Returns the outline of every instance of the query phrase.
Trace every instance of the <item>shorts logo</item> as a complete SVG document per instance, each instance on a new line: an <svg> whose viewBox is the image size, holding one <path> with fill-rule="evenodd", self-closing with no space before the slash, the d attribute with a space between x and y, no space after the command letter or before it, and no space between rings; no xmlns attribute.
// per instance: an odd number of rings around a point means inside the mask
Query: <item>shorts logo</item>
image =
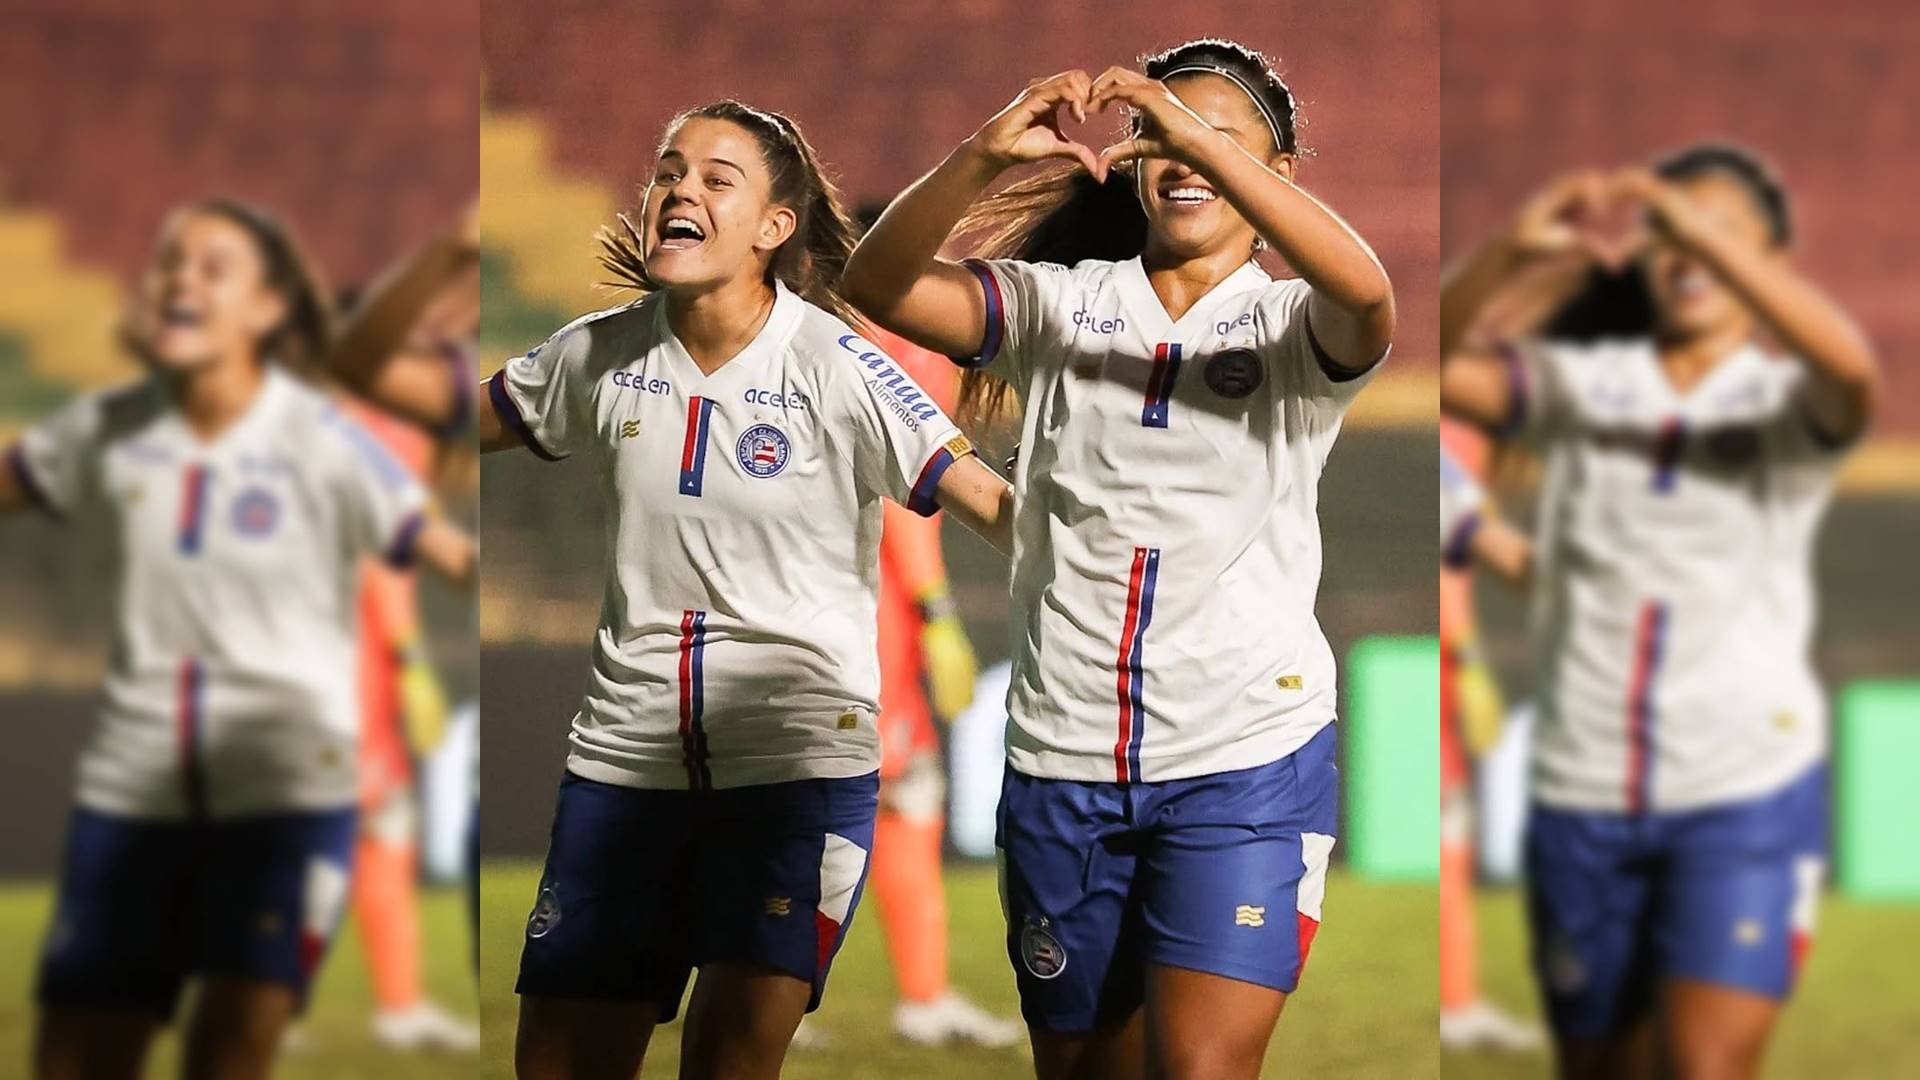
<svg viewBox="0 0 1920 1080"><path fill-rule="evenodd" d="M537 939L545 936L560 922L562 916L559 898L555 887L549 884L542 886L527 925L527 936L531 939Z"/></svg>
<svg viewBox="0 0 1920 1080"><path fill-rule="evenodd" d="M737 444L736 457L741 467L750 475L761 478L770 478L783 470L790 455L790 444L786 436L776 428L767 424L757 424L744 431Z"/></svg>
<svg viewBox="0 0 1920 1080"><path fill-rule="evenodd" d="M791 911L791 897L770 897L765 900L765 914L769 916L783 917L789 915Z"/></svg>
<svg viewBox="0 0 1920 1080"><path fill-rule="evenodd" d="M264 489L250 488L240 494L233 505L232 520L234 529L243 536L258 538L270 535L277 523L279 512L278 503L274 496Z"/></svg>
<svg viewBox="0 0 1920 1080"><path fill-rule="evenodd" d="M1258 355L1249 349L1233 348L1216 353L1206 364L1203 370L1204 381L1211 390L1222 397L1236 399L1248 397L1261 386L1264 380L1264 371Z"/></svg>
<svg viewBox="0 0 1920 1080"><path fill-rule="evenodd" d="M1752 947L1760 945L1766 936L1760 920L1752 918L1746 918L1741 920L1735 925L1733 936L1736 943L1745 947Z"/></svg>
<svg viewBox="0 0 1920 1080"><path fill-rule="evenodd" d="M1264 926L1265 906L1243 905L1236 906L1235 915L1235 926L1258 928Z"/></svg>
<svg viewBox="0 0 1920 1080"><path fill-rule="evenodd" d="M1049 980L1061 975L1067 964L1067 955L1063 945L1048 928L1047 920L1029 918L1020 935L1020 953L1025 967L1034 977L1044 980Z"/></svg>
<svg viewBox="0 0 1920 1080"><path fill-rule="evenodd" d="M1572 941L1565 934L1556 934L1550 942L1545 956L1546 982L1551 990L1560 994L1574 994L1584 989L1588 981L1588 974Z"/></svg>

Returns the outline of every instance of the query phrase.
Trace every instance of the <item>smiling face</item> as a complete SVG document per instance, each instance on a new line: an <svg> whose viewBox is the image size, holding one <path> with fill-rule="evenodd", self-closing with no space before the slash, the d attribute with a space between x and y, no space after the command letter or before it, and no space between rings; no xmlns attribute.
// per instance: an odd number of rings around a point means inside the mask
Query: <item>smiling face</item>
<svg viewBox="0 0 1920 1080"><path fill-rule="evenodd" d="M1643 266L1661 328L1668 335L1684 339L1713 334L1742 323L1750 324L1754 318L1745 304L1702 263L1668 243L1658 243L1643 256ZM1743 184L1721 173L1709 173L1674 182L1704 214L1718 221L1724 230L1780 258L1784 254L1772 244L1769 220Z"/></svg>
<svg viewBox="0 0 1920 1080"><path fill-rule="evenodd" d="M1140 161L1139 191L1149 224L1149 246L1179 260L1215 254L1223 250L1251 251L1255 236L1252 226L1203 178L1185 165L1166 159L1150 158ZM1274 135L1250 97L1238 84L1220 75L1197 72L1176 76L1166 84L1203 122L1228 135L1234 142L1290 178L1293 166L1292 154L1278 153Z"/></svg>
<svg viewBox="0 0 1920 1080"><path fill-rule="evenodd" d="M666 141L644 199L645 266L651 280L665 289L705 289L748 274L760 276L778 248L793 232L796 220L793 210L773 202L772 177L757 137L733 121L695 116L677 126Z"/></svg>
<svg viewBox="0 0 1920 1080"><path fill-rule="evenodd" d="M262 254L246 228L220 213L188 209L173 216L163 228L152 262L143 277L131 329L144 355L163 367L178 371L192 370L252 349L283 320L287 309L284 299L268 284Z"/></svg>

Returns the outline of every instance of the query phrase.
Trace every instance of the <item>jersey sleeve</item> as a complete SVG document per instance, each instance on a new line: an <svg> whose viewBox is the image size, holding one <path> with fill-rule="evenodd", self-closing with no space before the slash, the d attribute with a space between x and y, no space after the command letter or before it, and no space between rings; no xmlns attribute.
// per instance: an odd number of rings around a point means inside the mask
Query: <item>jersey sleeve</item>
<svg viewBox="0 0 1920 1080"><path fill-rule="evenodd" d="M26 431L7 453L6 467L12 472L15 482L35 505L58 519L70 515L91 497L105 409L102 395L83 395Z"/></svg>
<svg viewBox="0 0 1920 1080"><path fill-rule="evenodd" d="M1466 566L1469 560L1473 534L1479 526L1485 498L1483 490L1466 468L1455 457L1444 444L1440 451L1440 539L1443 564L1454 567Z"/></svg>
<svg viewBox="0 0 1920 1080"><path fill-rule="evenodd" d="M860 340L855 362L830 384L835 388L836 436L845 448L861 484L870 491L883 495L925 517L939 509L934 496L941 478L954 461L973 452L972 444L909 373L875 346Z"/></svg>
<svg viewBox="0 0 1920 1080"><path fill-rule="evenodd" d="M331 486L339 503L339 514L349 555L376 555L398 569L412 565L414 541L425 520L427 497L422 485L370 430L336 409L328 413Z"/></svg>
<svg viewBox="0 0 1920 1080"><path fill-rule="evenodd" d="M1055 264L1002 259L988 260L969 259L963 264L975 275L985 298L986 318L981 348L977 356L953 359L962 366L981 369L1017 387L1023 387L1036 355L1048 354L1048 344L1064 336L1048 324L1059 305L1055 303L1070 273L1066 268Z"/></svg>
<svg viewBox="0 0 1920 1080"><path fill-rule="evenodd" d="M1281 397L1301 400L1324 427L1339 421L1361 390L1374 378L1387 359L1386 353L1364 370L1357 371L1338 366L1315 339L1309 317L1309 304L1314 289L1302 279L1276 281L1266 288L1256 308L1256 338L1263 363L1282 390Z"/></svg>
<svg viewBox="0 0 1920 1080"><path fill-rule="evenodd" d="M544 460L559 461L570 455L592 425L585 365L591 345L591 330L588 324L576 323L562 330L525 355L511 359L488 382L489 401L504 425L515 433L533 453Z"/></svg>
<svg viewBox="0 0 1920 1080"><path fill-rule="evenodd" d="M1540 339L1520 339L1500 342L1495 348L1505 368L1509 387L1508 414L1493 433L1497 438L1536 444L1556 431L1574 414L1569 404L1573 381L1568 365L1577 348Z"/></svg>
<svg viewBox="0 0 1920 1080"><path fill-rule="evenodd" d="M1807 402L1811 377L1805 368L1797 362L1779 364L1776 406L1762 428L1761 437L1769 455L1775 460L1785 465L1818 471L1837 469L1861 439L1838 437L1822 428Z"/></svg>

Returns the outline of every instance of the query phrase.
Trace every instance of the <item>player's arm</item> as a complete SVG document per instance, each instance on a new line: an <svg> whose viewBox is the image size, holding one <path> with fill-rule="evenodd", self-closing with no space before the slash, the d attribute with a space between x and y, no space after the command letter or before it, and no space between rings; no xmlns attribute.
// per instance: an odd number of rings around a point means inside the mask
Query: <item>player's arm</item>
<svg viewBox="0 0 1920 1080"><path fill-rule="evenodd" d="M457 227L422 246L373 285L328 355L327 368L346 388L392 412L439 432L448 428L465 405L464 388L451 378L445 357L431 351L409 350L403 347L424 312L450 280L477 257L477 213L470 206Z"/></svg>
<svg viewBox="0 0 1920 1080"><path fill-rule="evenodd" d="M1013 542L1013 490L1009 484L985 465L975 453L969 453L955 461L942 475L936 490L936 502L966 527L1002 553L1011 557Z"/></svg>
<svg viewBox="0 0 1920 1080"><path fill-rule="evenodd" d="M490 384L482 382L477 391L477 400L482 403L476 410L475 420L477 443L482 454L525 447L525 442L519 435L509 428L500 415L499 407L490 394Z"/></svg>
<svg viewBox="0 0 1920 1080"><path fill-rule="evenodd" d="M1518 589L1525 589L1531 584L1533 569L1533 544L1526 535L1500 515L1488 504L1482 508L1480 521L1471 538L1468 552L1474 564L1492 573L1505 583Z"/></svg>
<svg viewBox="0 0 1920 1080"><path fill-rule="evenodd" d="M1615 180L1620 189L1645 203L1653 228L1681 249L1698 258L1758 315L1783 345L1805 365L1811 377L1802 403L1822 435L1837 443L1850 442L1864 430L1877 407L1881 378L1875 350L1857 325L1826 292L1795 271L1781 252L1757 247L1698 209L1676 186L1641 168L1621 173Z"/></svg>
<svg viewBox="0 0 1920 1080"><path fill-rule="evenodd" d="M1347 223L1285 176L1237 144L1230 135L1205 123L1160 81L1125 67L1112 67L1095 79L1088 108L1099 112L1115 101L1131 106L1143 119L1138 134L1102 150L1100 176L1114 163L1150 157L1181 161L1205 177L1313 289L1308 316L1317 341L1335 364L1350 371L1366 370L1381 358L1393 338L1396 316L1391 281L1373 251Z"/></svg>
<svg viewBox="0 0 1920 1080"><path fill-rule="evenodd" d="M428 514L424 518L413 541L413 558L415 562L455 586L464 589L474 585L477 560L477 548L471 537L463 530L435 514Z"/></svg>
<svg viewBox="0 0 1920 1080"><path fill-rule="evenodd" d="M1084 122L1091 82L1085 71L1075 70L1037 81L926 174L898 196L854 249L841 281L841 293L871 320L921 346L949 356L978 355L986 335L987 301L981 283L968 268L938 257L938 251L965 213L999 174L1015 164L1057 158L1079 161L1098 177L1105 169L1090 149L1061 135L1057 113L1063 106Z"/></svg>
<svg viewBox="0 0 1920 1080"><path fill-rule="evenodd" d="M1588 170L1559 178L1528 200L1508 225L1442 274L1440 302L1441 404L1443 411L1490 433L1500 434L1512 413L1512 378L1507 361L1493 344L1533 336L1553 313L1578 290L1594 267L1620 268L1631 255L1631 245L1602 238L1592 230L1592 220L1603 211L1610 197L1605 177Z"/></svg>

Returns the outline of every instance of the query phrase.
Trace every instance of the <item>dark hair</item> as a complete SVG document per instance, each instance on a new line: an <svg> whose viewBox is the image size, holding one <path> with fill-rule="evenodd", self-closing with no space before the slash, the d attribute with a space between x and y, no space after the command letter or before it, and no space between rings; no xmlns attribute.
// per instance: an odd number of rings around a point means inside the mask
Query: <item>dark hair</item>
<svg viewBox="0 0 1920 1080"><path fill-rule="evenodd" d="M1077 164L1059 163L990 194L975 204L956 227L956 234L970 239L973 256L1074 265L1085 260L1120 261L1141 254L1147 239L1147 218L1134 190L1133 169L1123 166L1103 185ZM1205 37L1138 58L1145 75L1159 80L1185 67L1212 69L1255 93L1257 109L1272 119L1278 152L1301 154L1297 131L1304 123L1292 92L1269 59L1257 50L1227 39ZM1011 386L981 370L966 370L961 379L956 412L968 426L989 425L1011 410L1014 400ZM1132 129L1137 133L1140 121L1136 116Z"/></svg>
<svg viewBox="0 0 1920 1080"><path fill-rule="evenodd" d="M217 216L244 230L261 260L264 284L283 299L287 309L282 321L263 335L256 348L259 358L276 362L304 377L316 377L335 336L334 311L327 290L314 264L307 258L293 231L274 214L236 198L216 196L185 205L181 212ZM123 330L122 343L137 355L145 355L146 346Z"/></svg>
<svg viewBox="0 0 1920 1080"><path fill-rule="evenodd" d="M853 323L860 317L835 290L853 246L854 230L837 188L824 171L815 152L793 120L781 114L727 99L684 111L667 123L661 142L662 153L673 132L689 119L702 118L728 121L753 134L769 172L772 202L790 208L796 215L795 230L769 263L766 282L782 281L791 291ZM614 286L648 292L659 287L646 274L642 225L623 212L616 226L602 227L600 263L615 276Z"/></svg>
<svg viewBox="0 0 1920 1080"><path fill-rule="evenodd" d="M1616 337L1644 337L1653 333L1658 322L1651 289L1641 266L1634 265L1617 272L1591 270L1583 287L1551 317L1542 335L1549 338L1585 342ZM1681 182L1721 175L1742 186L1767 224L1769 242L1776 248L1788 248L1794 240L1790 197L1774 169L1758 153L1729 143L1700 143L1680 149L1656 161L1652 171L1663 179Z"/></svg>

